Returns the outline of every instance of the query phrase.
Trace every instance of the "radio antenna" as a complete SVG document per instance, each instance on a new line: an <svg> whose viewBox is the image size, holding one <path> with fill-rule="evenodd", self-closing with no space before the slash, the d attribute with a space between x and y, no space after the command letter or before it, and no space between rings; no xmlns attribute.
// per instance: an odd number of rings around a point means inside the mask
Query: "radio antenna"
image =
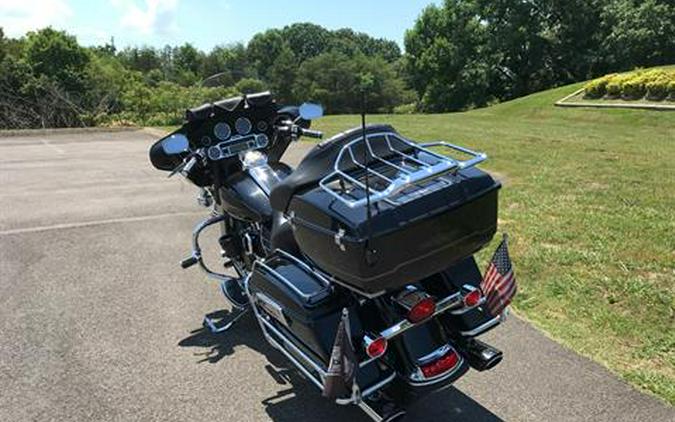
<svg viewBox="0 0 675 422"><path fill-rule="evenodd" d="M362 75L361 88L361 121L363 144L363 153L365 176L364 182L365 186L366 202L366 211L367 237L365 246L366 248L366 262L370 264L374 263L375 250L371 250L370 246L372 237L372 215L370 197L369 174L369 153L368 155L369 147L367 136L366 123L367 95L367 91L372 83L372 75L368 74Z"/></svg>

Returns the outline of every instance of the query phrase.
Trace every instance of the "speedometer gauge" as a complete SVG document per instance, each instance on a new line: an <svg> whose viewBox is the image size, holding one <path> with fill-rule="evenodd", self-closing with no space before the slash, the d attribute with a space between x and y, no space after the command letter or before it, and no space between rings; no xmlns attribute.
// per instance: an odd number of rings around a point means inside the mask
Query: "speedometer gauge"
<svg viewBox="0 0 675 422"><path fill-rule="evenodd" d="M228 124L223 122L219 122L221 123L217 123L214 127L214 134L219 140L223 141L229 138L231 134L231 130Z"/></svg>
<svg viewBox="0 0 675 422"><path fill-rule="evenodd" d="M238 134L242 135L246 135L247 134L251 131L252 127L251 121L245 117L241 117L236 120L235 124L235 128Z"/></svg>

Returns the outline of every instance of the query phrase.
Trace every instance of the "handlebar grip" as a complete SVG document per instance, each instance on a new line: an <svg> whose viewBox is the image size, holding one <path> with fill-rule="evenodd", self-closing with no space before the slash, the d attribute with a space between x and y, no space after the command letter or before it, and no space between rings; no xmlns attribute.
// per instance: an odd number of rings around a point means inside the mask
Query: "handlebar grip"
<svg viewBox="0 0 675 422"><path fill-rule="evenodd" d="M193 156L187 163L183 168L181 171L182 174L186 176L189 175L190 172L197 162L197 157Z"/></svg>
<svg viewBox="0 0 675 422"><path fill-rule="evenodd" d="M323 137L323 133L320 131L312 130L303 128L301 131L301 135L306 136L312 138L320 139Z"/></svg>
<svg viewBox="0 0 675 422"><path fill-rule="evenodd" d="M184 259L180 262L181 268L186 269L198 263L199 259L195 256L191 256L185 259Z"/></svg>

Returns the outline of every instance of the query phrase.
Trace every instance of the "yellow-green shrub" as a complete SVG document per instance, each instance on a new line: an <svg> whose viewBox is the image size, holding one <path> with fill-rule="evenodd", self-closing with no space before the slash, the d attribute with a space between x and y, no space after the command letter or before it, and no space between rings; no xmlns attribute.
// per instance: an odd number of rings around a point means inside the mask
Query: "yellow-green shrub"
<svg viewBox="0 0 675 422"><path fill-rule="evenodd" d="M624 82L621 86L621 94L624 99L635 100L643 98L646 92L645 84L638 74L634 77L630 78Z"/></svg>
<svg viewBox="0 0 675 422"><path fill-rule="evenodd" d="M623 90L623 85L630 77L626 75L616 75L609 79L606 88L606 95L611 98L617 98L621 97Z"/></svg>
<svg viewBox="0 0 675 422"><path fill-rule="evenodd" d="M584 97L591 98L602 98L606 93L606 87L608 82L615 74L611 74L600 78L593 80L586 84L584 88Z"/></svg>
<svg viewBox="0 0 675 422"><path fill-rule="evenodd" d="M675 101L675 80L670 80L668 83L668 89L667 87L668 93L668 98L671 100Z"/></svg>
<svg viewBox="0 0 675 422"><path fill-rule="evenodd" d="M654 69L647 71L639 70L631 73L619 74L612 74L590 81L584 88L584 97L591 98L621 98L629 100L637 100L646 97L651 100L662 100L668 97L671 99L675 98L675 93L671 84L675 84L675 70Z"/></svg>

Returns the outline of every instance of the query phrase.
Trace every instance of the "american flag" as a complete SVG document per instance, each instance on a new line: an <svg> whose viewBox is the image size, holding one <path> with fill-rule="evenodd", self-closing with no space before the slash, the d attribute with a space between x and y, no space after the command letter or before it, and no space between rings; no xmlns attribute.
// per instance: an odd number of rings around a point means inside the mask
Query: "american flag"
<svg viewBox="0 0 675 422"><path fill-rule="evenodd" d="M516 281L508 251L507 241L507 237L506 234L494 254L491 260L480 286L486 298L486 306L491 315L496 316L500 314L511 302L516 293L517 289Z"/></svg>

